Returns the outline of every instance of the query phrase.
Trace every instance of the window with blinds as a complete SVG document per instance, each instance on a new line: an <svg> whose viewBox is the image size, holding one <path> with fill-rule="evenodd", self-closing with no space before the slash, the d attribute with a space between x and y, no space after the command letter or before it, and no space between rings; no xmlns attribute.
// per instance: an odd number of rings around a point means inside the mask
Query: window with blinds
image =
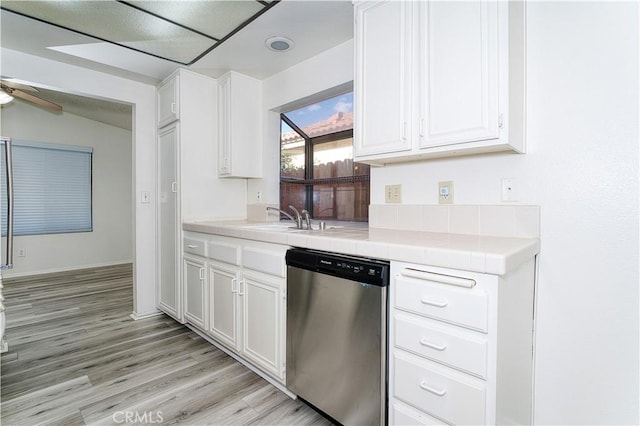
<svg viewBox="0 0 640 426"><path fill-rule="evenodd" d="M92 232L92 148L19 141L13 140L14 205L14 235L27 235L84 232ZM2 193L1 201L3 237L6 234L7 197ZM0 187L6 192L6 171L0 172ZM5 163L3 158L1 164Z"/></svg>

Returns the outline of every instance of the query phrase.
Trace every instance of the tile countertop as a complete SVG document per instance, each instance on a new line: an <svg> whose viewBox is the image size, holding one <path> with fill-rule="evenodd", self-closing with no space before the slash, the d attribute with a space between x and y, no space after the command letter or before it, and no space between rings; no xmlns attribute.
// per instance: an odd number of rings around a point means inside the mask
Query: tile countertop
<svg viewBox="0 0 640 426"><path fill-rule="evenodd" d="M535 256L540 251L540 240L536 238L514 238L427 232L406 231L367 227L366 224L349 224L320 231L292 230L283 229L277 230L261 229L260 223L244 221L204 221L183 223L183 230L187 231L247 239L358 256L423 264L432 266L499 275L503 275Z"/></svg>

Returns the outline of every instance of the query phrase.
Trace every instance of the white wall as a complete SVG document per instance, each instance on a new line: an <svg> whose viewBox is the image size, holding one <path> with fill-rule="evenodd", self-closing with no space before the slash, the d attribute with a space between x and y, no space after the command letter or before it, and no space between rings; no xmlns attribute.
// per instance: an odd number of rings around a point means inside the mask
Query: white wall
<svg viewBox="0 0 640 426"><path fill-rule="evenodd" d="M537 294L537 325L535 389L535 423L540 424L639 424L638 356L639 216L638 51L638 2L529 2L527 8L527 132L528 146L526 155L493 155L438 160L372 169L372 204L384 204L383 189L385 184L401 183L404 204L437 204L437 181L454 180L456 204L495 204L501 202L501 178L516 178L520 194L519 203L541 205L541 248Z"/></svg>
<svg viewBox="0 0 640 426"><path fill-rule="evenodd" d="M291 108L301 100L311 101L310 98L319 93L329 93L351 83L353 79L353 41L350 40L262 81L263 116L263 165L264 179L249 179L248 184L248 203L257 203L256 194L259 190L263 196L261 203L279 205L280 129L280 122L279 113L286 107Z"/></svg>
<svg viewBox="0 0 640 426"><path fill-rule="evenodd" d="M67 113L55 114L24 102L16 101L2 108L1 123L2 135L20 140L93 147L92 165L93 219L93 232L28 236L17 236L14 240L15 251L21 248L26 249L27 257L14 257L14 269L3 273L5 277L66 270L101 265L131 262L133 253L132 238L132 161L132 132Z"/></svg>
<svg viewBox="0 0 640 426"><path fill-rule="evenodd" d="M133 316L140 317L157 313L155 295L156 271L156 243L155 186L156 107L156 90L154 86L34 56L3 48L1 54L2 74L43 85L57 90L127 103L134 105L133 123L134 193L136 202L133 203L134 217L134 297ZM140 204L140 195L141 191L149 191L152 196L150 204Z"/></svg>

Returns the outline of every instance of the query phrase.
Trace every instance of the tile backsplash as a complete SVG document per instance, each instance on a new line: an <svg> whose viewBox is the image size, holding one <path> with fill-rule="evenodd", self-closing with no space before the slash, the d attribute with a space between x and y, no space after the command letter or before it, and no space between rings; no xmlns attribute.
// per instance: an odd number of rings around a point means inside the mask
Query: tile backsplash
<svg viewBox="0 0 640 426"><path fill-rule="evenodd" d="M540 206L502 205L396 205L383 204L369 206L369 227L378 228L418 231L463 234L510 237L533 238L540 238Z"/></svg>
<svg viewBox="0 0 640 426"><path fill-rule="evenodd" d="M279 206L275 204L247 204L247 220L254 222L274 222L279 221L280 215L276 212L268 212L266 209L267 206L272 207L279 208Z"/></svg>

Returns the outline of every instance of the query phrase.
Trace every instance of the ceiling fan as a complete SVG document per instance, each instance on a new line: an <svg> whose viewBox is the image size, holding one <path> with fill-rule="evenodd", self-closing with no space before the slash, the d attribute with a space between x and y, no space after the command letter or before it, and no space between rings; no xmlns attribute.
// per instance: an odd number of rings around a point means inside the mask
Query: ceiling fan
<svg viewBox="0 0 640 426"><path fill-rule="evenodd" d="M62 111L62 106L36 96L27 92L33 92L37 93L38 91L35 87L6 80L0 80L0 97L7 100L0 100L2 104L10 102L14 96L28 101L34 103L39 106L50 110L56 112ZM5 96L2 95L9 95Z"/></svg>

